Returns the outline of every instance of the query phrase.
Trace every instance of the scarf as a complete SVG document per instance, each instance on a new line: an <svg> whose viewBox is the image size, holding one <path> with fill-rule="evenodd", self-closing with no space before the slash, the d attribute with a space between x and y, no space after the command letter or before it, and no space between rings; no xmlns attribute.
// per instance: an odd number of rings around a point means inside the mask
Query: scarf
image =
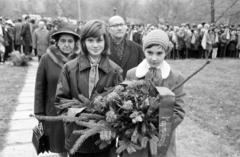
<svg viewBox="0 0 240 157"><path fill-rule="evenodd" d="M152 67L150 67L148 71L145 76L145 80L150 81L156 86L161 86L162 82L162 75L161 77L162 73L160 68Z"/></svg>
<svg viewBox="0 0 240 157"><path fill-rule="evenodd" d="M89 98L91 97L92 93L93 90L97 83L99 79L99 72L98 68L99 66L100 58L96 59L93 59L93 58L89 56L89 59L91 67L89 74Z"/></svg>

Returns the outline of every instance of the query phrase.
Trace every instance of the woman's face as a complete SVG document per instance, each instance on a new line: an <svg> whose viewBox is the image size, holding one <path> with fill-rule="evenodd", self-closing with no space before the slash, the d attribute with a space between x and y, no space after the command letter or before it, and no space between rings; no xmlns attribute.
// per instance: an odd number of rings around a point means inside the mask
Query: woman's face
<svg viewBox="0 0 240 157"><path fill-rule="evenodd" d="M64 34L62 35L61 35L58 41L58 43L57 43L59 48L63 53L68 54L72 53L74 49L75 45L74 37L72 35Z"/></svg>
<svg viewBox="0 0 240 157"><path fill-rule="evenodd" d="M90 37L86 38L85 42L87 50L88 50L90 56L93 57L99 57L102 53L104 49L105 45L105 41L103 35L99 36L101 37Z"/></svg>
<svg viewBox="0 0 240 157"><path fill-rule="evenodd" d="M158 67L163 61L166 55L165 51L161 46L155 45L157 46L153 46L150 48L145 49L144 53L147 61L151 67Z"/></svg>

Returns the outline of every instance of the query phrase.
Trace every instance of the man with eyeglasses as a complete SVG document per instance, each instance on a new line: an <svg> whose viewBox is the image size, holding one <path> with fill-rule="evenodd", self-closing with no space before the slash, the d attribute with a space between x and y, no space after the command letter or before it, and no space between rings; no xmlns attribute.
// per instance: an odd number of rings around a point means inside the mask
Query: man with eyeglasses
<svg viewBox="0 0 240 157"><path fill-rule="evenodd" d="M144 58L144 54L141 46L130 40L126 39L127 33L126 35L127 30L127 26L123 18L119 16L113 16L108 20L108 24L109 24L108 30L110 37L110 52L111 50L110 59L112 60L120 66L123 70L123 77L125 80L126 73L128 70L132 68L137 66L143 59Z"/></svg>

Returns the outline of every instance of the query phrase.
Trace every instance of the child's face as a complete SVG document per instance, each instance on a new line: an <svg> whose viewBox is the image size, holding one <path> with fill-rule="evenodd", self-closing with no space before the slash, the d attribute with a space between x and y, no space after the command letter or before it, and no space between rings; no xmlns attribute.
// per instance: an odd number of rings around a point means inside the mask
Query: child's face
<svg viewBox="0 0 240 157"><path fill-rule="evenodd" d="M156 45L157 46L153 46L150 48L145 49L144 53L147 61L151 67L158 67L163 61L165 57L166 53L164 49L160 46Z"/></svg>
<svg viewBox="0 0 240 157"><path fill-rule="evenodd" d="M105 45L105 41L103 35L99 36L101 37L88 37L85 41L86 46L90 56L93 57L99 57L102 53L104 49Z"/></svg>

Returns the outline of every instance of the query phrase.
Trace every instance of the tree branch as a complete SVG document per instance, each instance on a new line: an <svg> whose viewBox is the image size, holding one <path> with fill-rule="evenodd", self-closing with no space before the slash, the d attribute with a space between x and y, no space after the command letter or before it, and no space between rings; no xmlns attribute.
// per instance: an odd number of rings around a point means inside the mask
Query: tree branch
<svg viewBox="0 0 240 157"><path fill-rule="evenodd" d="M216 22L222 18L226 13L227 12L240 0L235 0L230 6L223 11L221 15L217 18L215 22Z"/></svg>

